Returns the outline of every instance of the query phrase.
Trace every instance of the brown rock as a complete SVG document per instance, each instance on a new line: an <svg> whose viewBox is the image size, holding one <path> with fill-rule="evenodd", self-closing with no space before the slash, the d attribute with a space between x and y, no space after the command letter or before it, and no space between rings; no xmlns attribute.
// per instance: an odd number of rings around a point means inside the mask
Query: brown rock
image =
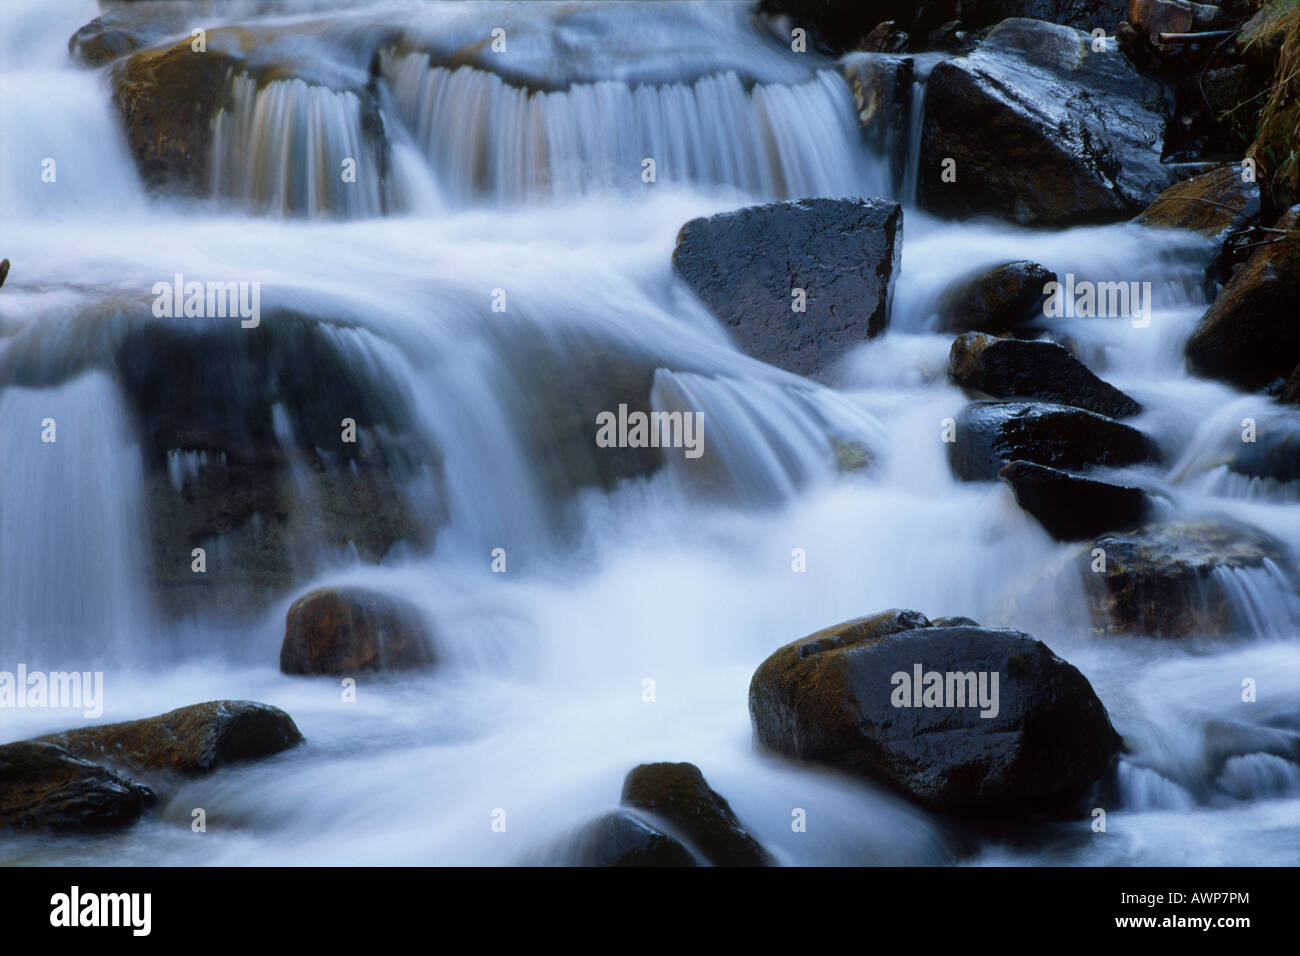
<svg viewBox="0 0 1300 956"><path fill-rule="evenodd" d="M1195 374L1228 381L1253 390L1290 375L1300 360L1300 324L1297 320L1297 295L1300 291L1300 204L1291 208L1275 226L1284 232L1258 248L1234 275L1215 300L1186 344L1185 353Z"/></svg>
<svg viewBox="0 0 1300 956"><path fill-rule="evenodd" d="M89 831L120 828L130 825L155 801L153 791L114 772L82 759L51 743L36 741L23 741L0 746L0 827Z"/></svg>
<svg viewBox="0 0 1300 956"><path fill-rule="evenodd" d="M229 762L272 755L297 745L304 739L289 715L276 707L250 701L222 700L191 705L152 718L78 729L39 738L83 759L115 761L137 770L205 774Z"/></svg>
<svg viewBox="0 0 1300 956"><path fill-rule="evenodd" d="M621 797L623 804L653 814L664 821L715 866L775 866L775 859L744 830L725 799L710 788L698 767L689 763L665 763L640 764L627 774Z"/></svg>
<svg viewBox="0 0 1300 956"><path fill-rule="evenodd" d="M363 671L385 671L415 669L429 666L435 661L430 638L416 609L394 598L358 588L332 588L313 591L295 601L288 611L280 659L281 671L287 674L353 674Z"/></svg>

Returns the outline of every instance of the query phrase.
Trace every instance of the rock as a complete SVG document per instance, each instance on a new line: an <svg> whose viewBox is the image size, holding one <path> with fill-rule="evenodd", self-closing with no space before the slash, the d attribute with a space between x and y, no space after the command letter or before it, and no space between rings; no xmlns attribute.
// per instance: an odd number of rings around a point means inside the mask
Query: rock
<svg viewBox="0 0 1300 956"><path fill-rule="evenodd" d="M1129 528L1140 523L1147 511L1146 496L1140 488L1115 485L1073 475L1066 472L1025 461L1012 461L999 472L999 477L1010 484L1020 507L1029 513L1056 539L1064 541L1088 539L1109 530Z"/></svg>
<svg viewBox="0 0 1300 956"><path fill-rule="evenodd" d="M992 480L1010 461L1023 460L1060 469L1076 470L1095 465L1123 466L1156 460L1159 454L1153 443L1140 431L1093 412L1063 405L1018 403L976 402L966 407L956 420L956 440L948 444L949 465L960 480Z"/></svg>
<svg viewBox="0 0 1300 956"><path fill-rule="evenodd" d="M1254 442L1231 441L1231 452L1226 463L1231 471L1247 477L1266 479L1283 483L1300 480L1300 421L1294 415L1286 417L1259 418L1257 435Z"/></svg>
<svg viewBox="0 0 1300 956"><path fill-rule="evenodd" d="M621 800L624 805L650 813L663 820L714 866L775 866L772 856L744 830L725 799L710 788L699 769L694 764L661 762L636 766L625 778Z"/></svg>
<svg viewBox="0 0 1300 956"><path fill-rule="evenodd" d="M127 55L147 44L147 40L135 31L113 27L102 16L80 28L69 40L68 51L87 66L97 67Z"/></svg>
<svg viewBox="0 0 1300 956"><path fill-rule="evenodd" d="M2 287L10 271L10 260L6 258L0 260L0 287Z"/></svg>
<svg viewBox="0 0 1300 956"><path fill-rule="evenodd" d="M1030 18L1073 27L1087 31L1097 28L1105 28L1109 34L1124 17L1127 10L1127 0L962 0L961 9L963 20L972 25L985 26L998 23L1009 18Z"/></svg>
<svg viewBox="0 0 1300 956"><path fill-rule="evenodd" d="M878 155L891 159L891 172L895 191L902 188L907 159L908 127L913 90L914 62L912 57L851 54L842 59L842 70L853 96L860 126L867 142Z"/></svg>
<svg viewBox="0 0 1300 956"><path fill-rule="evenodd" d="M1044 305L1048 298L1045 288L1048 283L1059 281L1056 274L1037 263L1018 259L955 281L940 297L938 307L944 330L952 331L969 331L1000 332L1018 328L1042 319Z"/></svg>
<svg viewBox="0 0 1300 956"><path fill-rule="evenodd" d="M388 596L358 588L327 588L313 591L294 601L287 614L285 635L280 654L280 670L287 674L353 675L363 671L392 671L426 668L434 662L433 647L420 615L414 607Z"/></svg>
<svg viewBox="0 0 1300 956"><path fill-rule="evenodd" d="M40 829L92 831L122 828L133 823L156 800L151 790L112 771L76 757L54 744L36 741L23 741L0 746L0 826L34 830Z"/></svg>
<svg viewBox="0 0 1300 956"><path fill-rule="evenodd" d="M230 107L229 73L239 65L237 59L214 50L202 53L193 52L189 36L170 47L138 51L118 67L114 75L114 100L122 114L127 140L145 182L152 187L172 186L186 192L201 192L208 181L212 118L219 110Z"/></svg>
<svg viewBox="0 0 1300 956"><path fill-rule="evenodd" d="M1241 627L1217 569L1264 569L1267 562L1278 567L1290 566L1283 546L1259 530L1224 520L1196 520L1151 524L1130 532L1103 536L1079 553L1078 566L1088 592L1096 630L1103 634L1138 634L1161 637L1220 636L1236 633ZM1105 570L1094 572L1093 549L1100 548L1105 552Z"/></svg>
<svg viewBox="0 0 1300 956"><path fill-rule="evenodd" d="M777 650L755 672L748 697L758 742L780 754L831 766L892 786L934 809L972 815L1068 809L1111 767L1121 742L1089 683L1077 669L1056 657L1043 643L1021 632L964 625L939 628L915 611L894 610L831 627ZM915 700L896 675L912 680L916 670L958 674L985 675L985 706L971 705L955 697L969 685L954 678L949 706L898 706ZM995 698L992 674L999 675Z"/></svg>
<svg viewBox="0 0 1300 956"><path fill-rule="evenodd" d="M810 199L751 207L687 222L680 232L672 259L676 272L735 337L740 348L749 355L803 376L822 376L842 353L885 330L890 296L902 252L902 208L888 200ZM793 311L795 289L806 290L806 312Z"/></svg>
<svg viewBox="0 0 1300 956"><path fill-rule="evenodd" d="M593 867L692 867L698 865L694 856L685 845L634 814L626 811L615 811L600 816L580 829L566 849L566 864Z"/></svg>
<svg viewBox="0 0 1300 956"><path fill-rule="evenodd" d="M344 551L366 562L378 562L400 543L421 547L431 544L446 514L441 455L418 426L399 382L380 374L362 347L349 348L350 339L337 336L329 321L281 311L263 314L258 329L241 329L238 322L138 322L123 337L115 355L117 371L142 444L153 583L160 608L171 617L187 617L211 607L246 615L258 614L315 571L309 556ZM193 574L191 553L197 546L207 550L208 573ZM343 441L343 420L356 422L356 442Z"/></svg>
<svg viewBox="0 0 1300 956"><path fill-rule="evenodd" d="M877 25L862 41L859 48L864 51L878 53L896 53L904 51L907 47L910 39L909 35L904 31L899 29L895 21L884 21Z"/></svg>
<svg viewBox="0 0 1300 956"><path fill-rule="evenodd" d="M1285 383L1279 395L1279 401L1289 404L1300 405L1300 364L1298 364Z"/></svg>
<svg viewBox="0 0 1300 956"><path fill-rule="evenodd" d="M1089 33L1034 20L1010 19L998 24L970 55L936 64L928 82L922 136L919 197L923 207L947 216L998 215L1023 224L1053 225L1122 219L1134 215L1174 181L1174 174L1160 163L1170 100L1160 83L1143 76L1116 50L1093 54ZM955 182L944 182L945 159L955 161Z"/></svg>
<svg viewBox="0 0 1300 956"><path fill-rule="evenodd" d="M1260 191L1257 183L1244 181L1241 164L1225 164L1170 187L1136 217L1135 222L1148 227L1183 229L1198 232L1213 240L1220 249L1233 238L1257 224L1260 210Z"/></svg>
<svg viewBox="0 0 1300 956"><path fill-rule="evenodd" d="M810 30L824 52L835 54L858 49L862 40L882 21L895 21L898 27L915 35L923 35L945 21L955 18L958 6L957 0L931 0L927 2L912 0L759 0L757 7L760 12L770 15L784 15L791 18L792 24Z"/></svg>
<svg viewBox="0 0 1300 956"><path fill-rule="evenodd" d="M1090 30L1099 26L1110 31L1124 18L1128 0L959 0L932 0L926 3L915 0L759 0L758 9L770 15L781 14L790 16L795 24L813 29L827 52L838 53L856 49L860 41L881 21L892 20L914 36L924 36L960 19L967 29L973 29L998 23L1009 18L1028 17Z"/></svg>
<svg viewBox="0 0 1300 956"><path fill-rule="evenodd" d="M262 84L290 80L354 96L358 102L360 160L372 163L383 181L390 156L374 78L343 62L348 42L312 25L266 27L233 26L209 28L204 51L194 51L190 35L175 43L137 50L113 66L114 101L122 115L127 141L145 183L151 188L187 194L208 195L217 192L251 200L256 204L275 202L279 211L298 213L311 211L311 202L329 190L318 181L315 198L303 190L278 195L275 180L248 193L243 169L213 168L213 119L235 107L235 81L242 76ZM309 121L305 104L295 112L300 137ZM297 173L306 179L309 164L304 156L296 156Z"/></svg>
<svg viewBox="0 0 1300 956"><path fill-rule="evenodd" d="M1194 19L1192 4L1181 0L1133 0L1129 3L1128 20L1144 32L1149 42L1155 45L1159 44L1158 33L1186 33L1192 30Z"/></svg>
<svg viewBox="0 0 1300 956"><path fill-rule="evenodd" d="M1300 322L1296 321L1297 293L1300 289L1300 204L1291 208L1275 226L1285 235L1272 234L1270 242L1257 248L1244 265L1239 268L1209 308L1184 348L1191 370L1200 376L1222 379L1247 389L1259 389L1278 379L1288 377L1300 361Z"/></svg>
<svg viewBox="0 0 1300 956"><path fill-rule="evenodd" d="M833 436L829 439L837 471L843 474L853 474L868 470L874 461L874 456L868 446L859 440L838 438Z"/></svg>
<svg viewBox="0 0 1300 956"><path fill-rule="evenodd" d="M184 774L205 774L231 762L268 756L290 749L304 740L291 717L279 708L251 701L223 700L190 705L159 716L132 721L71 730L39 738L83 759L115 761L138 771L169 771Z"/></svg>
<svg viewBox="0 0 1300 956"><path fill-rule="evenodd" d="M995 398L1037 399L1082 408L1114 418L1128 417L1141 412L1141 406L1128 396L1099 378L1062 346L1052 342L997 338L980 332L968 332L956 338L950 351L948 373L950 380L964 388Z"/></svg>

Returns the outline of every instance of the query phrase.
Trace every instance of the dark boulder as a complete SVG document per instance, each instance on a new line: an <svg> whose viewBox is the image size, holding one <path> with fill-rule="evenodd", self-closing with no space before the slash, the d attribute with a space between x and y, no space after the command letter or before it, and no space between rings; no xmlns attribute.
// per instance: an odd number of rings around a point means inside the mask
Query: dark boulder
<svg viewBox="0 0 1300 956"><path fill-rule="evenodd" d="M153 792L113 771L82 759L51 743L36 741L23 741L0 746L0 827L87 831L118 829L133 824L155 800Z"/></svg>
<svg viewBox="0 0 1300 956"><path fill-rule="evenodd" d="M1172 172L1160 163L1165 126L1172 105L1162 85L1141 75L1112 45L1106 52L1092 52L1093 38L1086 32L1035 20L1013 19L1000 22L970 55L939 63L932 72L927 87L920 164L920 202L927 209L947 216L996 215L1024 224L1057 224L1124 219L1136 213L1175 180ZM944 160L955 160L955 182L943 181Z"/></svg>
<svg viewBox="0 0 1300 956"><path fill-rule="evenodd" d="M329 320L278 311L262 315L258 328L243 329L237 320L135 323L115 352L116 369L141 438L154 586L158 604L169 616L184 617L215 607L231 615L259 613L315 570L310 556L346 552L370 564L380 561L399 543L418 547L430 544L445 516L441 456L416 421L399 379L383 375L356 339L339 336ZM200 547L207 551L206 571L195 574L191 552ZM345 436L345 419L355 423L355 435Z"/></svg>
<svg viewBox="0 0 1300 956"><path fill-rule="evenodd" d="M935 809L973 815L1069 810L1111 766L1121 742L1087 679L1043 644L1022 632L965 625L938 628L917 612L894 610L832 627L779 649L758 668L750 685L750 710L759 742L778 753L835 767L892 786ZM910 686L918 671L939 675L936 698L933 678L921 678L930 695Z"/></svg>
<svg viewBox="0 0 1300 956"><path fill-rule="evenodd" d="M1048 294L1045 290L1047 285L1058 280L1055 273L1036 263L1025 260L1009 262L956 281L940 295L938 307L943 329L950 331L1001 332L1019 328L1042 319Z"/></svg>
<svg viewBox="0 0 1300 956"><path fill-rule="evenodd" d="M745 831L725 799L710 788L699 769L694 764L661 762L636 766L625 778L621 800L624 805L647 812L662 820L714 866L775 866L773 857Z"/></svg>
<svg viewBox="0 0 1300 956"><path fill-rule="evenodd" d="M152 718L71 730L38 739L61 747L79 758L117 762L136 770L204 774L230 762L269 756L291 748L304 741L292 718L279 708L251 701L225 700L191 705Z"/></svg>
<svg viewBox="0 0 1300 956"><path fill-rule="evenodd" d="M862 43L882 21L894 21L897 28L915 35L924 35L946 21L956 17L959 4L956 0L810 0L758 0L757 9L764 14L789 16L794 25L810 30L821 49L833 54L859 49Z"/></svg>
<svg viewBox="0 0 1300 956"><path fill-rule="evenodd" d="M1147 511L1147 498L1140 488L1116 485L1078 476L1027 461L1012 461L998 475L1012 487L1017 503L1037 520L1055 539L1066 541L1090 538L1109 530L1129 528L1140 523Z"/></svg>
<svg viewBox="0 0 1300 956"><path fill-rule="evenodd" d="M1220 636L1240 633L1247 622L1241 620L1221 575L1215 572L1290 567L1284 546L1259 530L1224 520L1198 520L1151 524L1128 533L1104 535L1079 554L1078 565L1085 582L1097 632L1105 634L1134 634L1163 637ZM1100 565L1094 550L1104 551L1104 566Z"/></svg>
<svg viewBox="0 0 1300 956"><path fill-rule="evenodd" d="M1260 388L1291 374L1300 360L1300 323L1297 319L1297 295L1300 291L1300 204L1291 208L1274 227L1281 232L1272 234L1233 275L1201 320L1184 349L1191 369L1198 375L1225 380L1248 389Z"/></svg>
<svg viewBox="0 0 1300 956"><path fill-rule="evenodd" d="M949 465L960 480L992 480L1010 461L1023 460L1060 469L1077 470L1096 465L1122 466L1152 461L1159 456L1156 447L1142 432L1106 417L1086 410L1062 405L1000 402L976 402L966 407L957 418L955 441L948 444Z"/></svg>
<svg viewBox="0 0 1300 956"><path fill-rule="evenodd" d="M902 208L888 200L810 199L750 207L688 222L681 229L673 255L674 270L732 334L743 352L799 375L822 376L842 353L884 331L902 244ZM806 312L794 311L796 289L806 291Z"/></svg>
<svg viewBox="0 0 1300 956"><path fill-rule="evenodd" d="M330 588L313 591L293 602L287 614L285 634L280 654L280 670L287 674L353 675L363 671L388 671L418 669L430 666L434 661L434 651L428 634L417 609L397 599L360 588Z"/></svg>
<svg viewBox="0 0 1300 956"><path fill-rule="evenodd" d="M978 332L970 332L957 337L950 351L948 375L953 382L971 391L995 398L1031 398L1078 407L1115 418L1133 416L1142 410L1137 402L1099 378L1062 346L1052 342L997 338Z"/></svg>
<svg viewBox="0 0 1300 956"><path fill-rule="evenodd" d="M699 865L694 856L685 845L635 814L625 811L615 811L603 815L583 826L564 849L565 863L569 865L596 867L690 867Z"/></svg>

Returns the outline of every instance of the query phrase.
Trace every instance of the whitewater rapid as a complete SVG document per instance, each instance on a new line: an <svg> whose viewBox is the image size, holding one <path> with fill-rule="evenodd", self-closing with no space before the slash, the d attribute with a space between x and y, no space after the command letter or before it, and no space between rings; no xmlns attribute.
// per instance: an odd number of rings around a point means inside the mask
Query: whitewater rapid
<svg viewBox="0 0 1300 956"><path fill-rule="evenodd" d="M349 136L353 105L344 95L272 85L268 93L242 87L218 137L212 198L165 200L147 196L130 161L104 75L69 62L66 40L98 7L18 1L0 10L4 248L14 268L0 295L0 368L23 369L31 381L0 381L0 664L105 670L105 722L147 716L201 700L244 697L283 707L308 739L302 748L184 783L134 829L91 840L0 834L0 862L88 864L502 864L554 861L563 835L617 803L624 774L640 761L695 762L751 833L785 864L1292 864L1300 854L1300 781L1286 761L1233 764L1213 788L1200 761L1207 723L1293 721L1300 688L1296 599L1250 578L1235 593L1255 632L1219 643L1094 638L1082 589L1052 575L1080 546L1053 542L1001 483L963 484L951 478L939 430L968 400L944 378L951 335L936 331L935 305L946 283L979 267L1024 257L1084 278L1132 275L1154 282L1156 307L1150 329L1110 320L1062 324L1091 368L1145 406L1135 424L1161 441L1166 464L1131 472L1169 515L1229 514L1300 548L1300 512L1287 490L1231 480L1216 464L1223 427L1249 415L1268 417L1270 400L1186 376L1180 348L1205 307L1202 244L1125 225L1045 231L939 221L908 205L889 334L850 353L822 386L743 357L670 270L677 230L691 218L790 195L886 195L892 159L868 151L833 63L806 68L729 5L692 7L688 16L763 54L749 77L727 46L667 45L663 13L645 13L643 87L596 61L574 90L514 104L512 124L455 123L455 106L520 99L490 73L464 74L458 85L417 59L394 58L386 120L399 166L391 208L370 192L335 202L331 191L254 187L238 165L258 132L290 145L276 159ZM344 550L302 555L311 576L252 621L213 610L174 622L155 609L147 575L143 474L119 386L102 368L156 282L177 273L260 281L264 312L289 308L327 324L354 366L376 370L415 410L419 431L444 453L448 520L434 544L367 567ZM746 697L753 670L775 648L828 625L892 606L1016 627L1038 637L1087 676L1128 745L1104 835L1079 822L1042 827L1025 843L984 842L968 857L936 818L877 787L755 751ZM674 465L608 492L587 488L557 507L533 468L513 350L534 339L581 352L601 335L666 357L655 401L690 401L704 412L706 449L719 460L721 492L701 495ZM366 680L347 704L335 679L286 677L276 667L288 603L314 586L359 584L412 601L434 633L440 663L431 673ZM0 711L0 743L75 725L70 711ZM465 5L397 4L366 15L472 28ZM259 107L309 102L322 121L300 140L289 125L254 121ZM634 132L645 127L675 175L643 183ZM866 472L839 473L827 437L860 440L873 454ZM548 36L545 16L520 3L503 12ZM42 192L40 160L58 156L60 186ZM39 445L39 420L60 420L58 450ZM599 15L639 22L636 4L617 4ZM1240 702L1241 677L1259 679L1259 703ZM484 151L495 158L486 177L466 172ZM207 810L207 833L190 831L192 808ZM491 573L490 552L506 550L509 572ZM492 290L505 287L510 310L491 311ZM791 831L792 809L807 810L807 833ZM531 130L542 129L556 145L539 155ZM507 810L506 833L489 828L495 810Z"/></svg>

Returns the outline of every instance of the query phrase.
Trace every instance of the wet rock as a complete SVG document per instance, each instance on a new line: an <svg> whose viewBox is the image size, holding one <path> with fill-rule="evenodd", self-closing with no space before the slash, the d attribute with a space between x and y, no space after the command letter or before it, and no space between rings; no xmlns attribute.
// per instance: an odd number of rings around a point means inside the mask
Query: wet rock
<svg viewBox="0 0 1300 956"><path fill-rule="evenodd" d="M1275 225L1283 234L1272 234L1268 243L1257 248L1244 265L1239 268L1204 315L1184 348L1191 369L1198 375L1224 380L1253 390L1290 375L1300 361L1300 323L1296 322L1297 292L1300 288L1300 204L1291 208Z"/></svg>
<svg viewBox="0 0 1300 956"><path fill-rule="evenodd" d="M189 705L156 717L67 731L40 738L42 742L51 743L82 759L115 762L140 771L169 771L184 774L205 774L231 762L268 756L290 749L304 740L291 717L279 708L251 701L225 700Z"/></svg>
<svg viewBox="0 0 1300 956"><path fill-rule="evenodd" d="M1245 477L1260 478L1285 483L1300 480L1300 423L1295 416L1261 419L1254 442L1232 441L1232 453L1226 462L1230 470Z"/></svg>
<svg viewBox="0 0 1300 956"><path fill-rule="evenodd" d="M1000 332L1018 328L1042 319L1044 306L1048 298L1045 286L1058 280L1056 274L1037 263L1025 260L1009 262L956 281L941 295L938 307L944 330L952 331Z"/></svg>
<svg viewBox="0 0 1300 956"><path fill-rule="evenodd" d="M1173 174L1160 163L1165 126L1172 104L1161 84L1142 75L1116 50L1093 53L1090 33L1035 20L1010 19L997 25L971 54L935 65L928 84L922 137L920 199L925 208L946 216L997 215L1025 224L1056 224L1123 219L1136 213L1175 180ZM955 182L943 182L945 160L955 160Z"/></svg>
<svg viewBox="0 0 1300 956"><path fill-rule="evenodd" d="M1218 636L1238 633L1243 626L1216 570L1253 570L1290 566L1283 545L1257 529L1224 520L1196 520L1152 524L1127 533L1102 536L1078 556L1078 566L1088 592L1096 630L1104 634L1137 634L1162 637ZM1097 547L1104 551L1104 569L1095 571Z"/></svg>
<svg viewBox="0 0 1300 956"><path fill-rule="evenodd" d="M580 829L566 849L566 863L570 865L598 867L691 867L699 865L690 850L682 843L635 814L623 810L602 815Z"/></svg>
<svg viewBox="0 0 1300 956"><path fill-rule="evenodd" d="M95 19L78 29L69 40L68 47L70 53L87 66L98 67L127 55L151 43L150 39L139 30L117 25L120 18L110 14Z"/></svg>
<svg viewBox="0 0 1300 956"><path fill-rule="evenodd" d="M1257 183L1243 181L1242 167L1238 164L1225 164L1170 187L1136 217L1135 222L1149 227L1182 229L1199 232L1213 241L1216 251L1209 273L1218 282L1226 281L1229 274L1226 259L1230 246L1237 244L1253 226L1257 225L1260 211L1260 191Z"/></svg>
<svg viewBox="0 0 1300 956"><path fill-rule="evenodd" d="M843 474L852 474L868 470L874 461L874 457L869 447L864 443L857 440L843 439L832 437L830 442L837 470Z"/></svg>
<svg viewBox="0 0 1300 956"><path fill-rule="evenodd" d="M865 140L878 155L892 158L891 169L895 191L902 188L907 158L908 124L913 92L914 62L912 57L851 54L842 59L843 73L852 93L859 122Z"/></svg>
<svg viewBox="0 0 1300 956"><path fill-rule="evenodd" d="M263 29L231 25L207 30L204 50L194 50L192 36L175 43L137 50L113 66L114 101L122 115L127 141L145 183L151 188L188 194L211 194L214 180L211 167L214 117L234 106L234 81L241 75L261 83L297 79L310 85L353 94L359 101L359 119L368 161L373 162L383 178L390 157L374 83L343 64L350 58L340 55L346 41L333 48L323 32L285 26ZM286 211L305 211L297 201L286 199ZM220 192L234 185L222 182Z"/></svg>
<svg viewBox="0 0 1300 956"><path fill-rule="evenodd" d="M951 380L964 388L994 398L1031 398L1082 408L1115 418L1133 416L1142 410L1137 402L1099 378L1062 346L1052 342L1002 339L978 332L969 332L956 338L950 351L948 374Z"/></svg>
<svg viewBox="0 0 1300 956"><path fill-rule="evenodd" d="M675 271L733 335L739 347L749 355L801 375L819 377L847 350L884 331L902 244L902 209L888 200L812 199L750 207L688 222L680 232L673 257ZM797 289L804 289L806 312L794 311Z"/></svg>
<svg viewBox="0 0 1300 956"><path fill-rule="evenodd" d="M1131 0L1128 13L1128 20L1146 34L1148 41L1155 45L1159 43L1158 33L1189 33L1193 27L1194 15L1192 4L1181 0Z"/></svg>
<svg viewBox="0 0 1300 956"><path fill-rule="evenodd" d="M127 140L145 182L154 187L173 186L185 191L200 191L208 181L212 118L219 110L230 107L229 73L238 67L238 59L214 50L200 53L193 51L189 37L170 47L138 51L118 67L114 75L114 100L122 114Z"/></svg>
<svg viewBox="0 0 1300 956"><path fill-rule="evenodd" d="M415 424L407 396L394 379L378 375L362 348L335 334L330 322L284 312L263 315L258 329L242 329L237 321L151 322L136 325L123 338L116 354L117 369L142 442L153 579L160 607L176 618L219 607L228 613L257 614L314 571L310 558L330 548L376 563L401 542L419 547L431 543L445 516L441 456ZM193 572L193 549L206 549L206 572ZM355 422L355 441L346 441L344 420Z"/></svg>
<svg viewBox="0 0 1300 956"><path fill-rule="evenodd" d="M1147 511L1146 496L1140 488L1116 485L1074 475L1027 461L1013 461L999 472L999 477L1010 484L1020 507L1029 513L1057 540L1068 541L1090 538L1109 530L1130 528L1140 523Z"/></svg>
<svg viewBox="0 0 1300 956"><path fill-rule="evenodd" d="M1039 641L1021 632L963 625L940 628L915 611L892 610L832 627L780 648L757 669L750 686L749 707L759 742L778 753L834 767L892 786L931 807L956 813L981 815L1070 808L1111 766L1121 744L1102 705L1084 676ZM920 688L909 687L917 671L957 675L984 676L984 707L964 696L969 682L941 677L939 694L925 707ZM992 706L993 673L998 675L996 707Z"/></svg>
<svg viewBox="0 0 1300 956"><path fill-rule="evenodd" d="M1109 35L1124 17L1128 6L1128 0L963 0L961 6L962 18L972 25L986 26L1010 18L1030 18L1073 27L1087 31L1103 27Z"/></svg>
<svg viewBox="0 0 1300 956"><path fill-rule="evenodd" d="M0 826L34 830L42 829L88 831L117 829L133 824L156 799L151 790L113 771L79 758L51 742L23 741L0 746Z"/></svg>
<svg viewBox="0 0 1300 956"><path fill-rule="evenodd" d="M280 670L287 674L314 674L349 675L364 671L389 671L418 669L430 666L434 661L433 647L423 621L415 608L395 598L359 588L327 588L313 591L294 601L287 614L285 635L280 654Z"/></svg>
<svg viewBox="0 0 1300 956"><path fill-rule="evenodd" d="M6 258L0 260L0 287L2 287L10 271L10 261Z"/></svg>
<svg viewBox="0 0 1300 956"><path fill-rule="evenodd" d="M861 42L859 48L864 51L878 53L897 53L906 50L910 40L909 35L898 27L897 23L893 21L884 21L876 26Z"/></svg>
<svg viewBox="0 0 1300 956"><path fill-rule="evenodd" d="M664 763L637 765L625 778L621 800L624 805L650 813L661 819L715 866L775 866L775 859L745 831L725 799L710 788L699 769L691 763Z"/></svg>
<svg viewBox="0 0 1300 956"><path fill-rule="evenodd" d="M949 465L960 480L992 480L1010 461L1023 460L1064 470L1077 470L1096 465L1123 466L1151 461L1159 457L1155 445L1140 431L1093 412L1064 405L990 402L976 402L966 407L957 418L955 441L948 444Z"/></svg>

